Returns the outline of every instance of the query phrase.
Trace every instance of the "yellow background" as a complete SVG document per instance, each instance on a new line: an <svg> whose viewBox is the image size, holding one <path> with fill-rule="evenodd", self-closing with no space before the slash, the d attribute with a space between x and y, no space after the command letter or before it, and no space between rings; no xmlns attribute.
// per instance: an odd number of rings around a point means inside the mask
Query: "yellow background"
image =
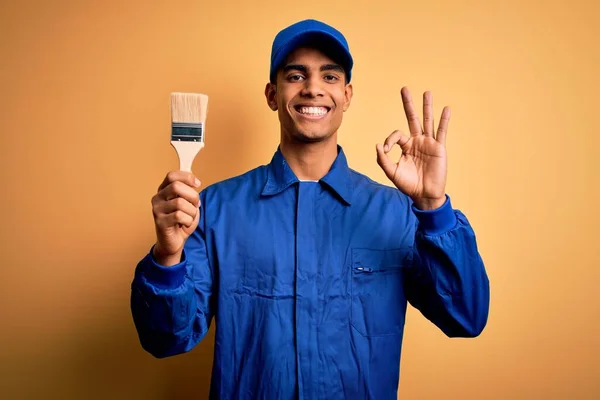
<svg viewBox="0 0 600 400"><path fill-rule="evenodd" d="M449 158L448 193L474 226L491 281L491 310L487 329L477 340L449 339L412 309L408 313L399 397L410 399L588 399L600 397L600 280L598 160L600 37L596 1L326 1L289 2L273 1L56 1L3 2L0 9L0 159L1 165L0 396L4 398L109 399L163 399L204 398L209 390L213 333L190 354L157 361L140 348L129 312L129 287L135 265L154 241L150 199L167 171L177 168L177 157L169 143L170 125L169 93L173 91L201 92L210 95L205 148L193 167L205 186L270 161L279 139L278 120L263 98L272 39L279 29L302 18L319 18L337 27L348 37L356 62L353 78L355 96L339 135L352 167L387 184L375 160L375 145L395 129L407 129L398 91L407 84L420 108L422 91L432 89L437 117L445 104L453 109L448 138Z"/></svg>

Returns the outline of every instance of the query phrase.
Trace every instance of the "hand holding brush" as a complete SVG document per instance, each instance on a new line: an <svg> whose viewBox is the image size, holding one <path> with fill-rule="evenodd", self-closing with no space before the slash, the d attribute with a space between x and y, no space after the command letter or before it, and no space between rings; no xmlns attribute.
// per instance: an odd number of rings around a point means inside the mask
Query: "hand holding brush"
<svg viewBox="0 0 600 400"><path fill-rule="evenodd" d="M158 189L157 193L152 199L152 204L157 240L153 250L153 256L158 264L164 266L172 266L180 262L185 242L197 227L200 214L200 202L198 194L200 182L191 172L192 163L199 152L204 146L204 136L208 97L202 94L180 93L172 93L171 98L172 130L171 137L171 143L176 150L180 161L180 171L172 171L168 173Z"/></svg>

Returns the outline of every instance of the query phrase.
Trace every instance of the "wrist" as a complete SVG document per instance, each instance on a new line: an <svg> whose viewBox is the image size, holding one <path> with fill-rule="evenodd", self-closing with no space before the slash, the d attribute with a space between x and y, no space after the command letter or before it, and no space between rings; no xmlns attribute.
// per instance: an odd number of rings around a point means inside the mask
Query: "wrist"
<svg viewBox="0 0 600 400"><path fill-rule="evenodd" d="M182 249L173 254L167 253L163 251L158 243L156 243L152 251L152 255L156 262L158 264L165 267L170 267L180 263L182 256Z"/></svg>
<svg viewBox="0 0 600 400"><path fill-rule="evenodd" d="M434 210L439 208L444 205L446 200L446 196L439 198L413 198L412 200L416 208L420 210L427 211Z"/></svg>

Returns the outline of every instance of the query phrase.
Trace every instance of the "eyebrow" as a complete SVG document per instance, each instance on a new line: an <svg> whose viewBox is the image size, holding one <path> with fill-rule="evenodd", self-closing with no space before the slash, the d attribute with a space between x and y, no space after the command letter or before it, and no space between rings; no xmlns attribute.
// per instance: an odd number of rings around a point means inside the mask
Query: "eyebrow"
<svg viewBox="0 0 600 400"><path fill-rule="evenodd" d="M342 73L344 72L343 68L339 65L335 64L327 64L322 66L321 65L320 71L336 71Z"/></svg>
<svg viewBox="0 0 600 400"><path fill-rule="evenodd" d="M283 69L284 72L287 72L293 70L304 72L307 72L308 69L306 65L296 64L287 64ZM339 65L335 64L325 64L320 67L320 72L327 71L336 71L342 73L344 72L343 68Z"/></svg>

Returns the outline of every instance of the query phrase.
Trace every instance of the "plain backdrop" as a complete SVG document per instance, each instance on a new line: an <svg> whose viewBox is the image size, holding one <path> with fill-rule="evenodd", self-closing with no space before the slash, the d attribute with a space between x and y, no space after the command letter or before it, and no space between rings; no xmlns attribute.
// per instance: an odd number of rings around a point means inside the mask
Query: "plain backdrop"
<svg viewBox="0 0 600 400"><path fill-rule="evenodd" d="M175 399L206 398L212 362L213 331L192 353L163 360L154 359L140 348L129 310L129 289L135 266L155 241L150 200L167 171L178 168L176 153L170 145L170 92L202 92L209 96L206 145L193 166L205 186L269 162L280 139L277 115L268 109L263 95L273 37L280 29L303 18L317 18L338 27L348 38L356 63L353 73L354 98L338 136L353 168L382 183L390 184L376 163L375 145L395 129L408 130L399 95L402 85L410 88L418 108L425 90L433 91L436 120L445 104L453 107L448 136L449 171L447 188L455 206L465 213L474 227L491 282L491 309L487 328L477 339L449 339L412 308L408 312L398 397L405 399L589 399L600 398L599 183L599 132L600 8L595 1L316 1L26 1L3 1L0 7L0 245L0 397L8 399Z"/></svg>

